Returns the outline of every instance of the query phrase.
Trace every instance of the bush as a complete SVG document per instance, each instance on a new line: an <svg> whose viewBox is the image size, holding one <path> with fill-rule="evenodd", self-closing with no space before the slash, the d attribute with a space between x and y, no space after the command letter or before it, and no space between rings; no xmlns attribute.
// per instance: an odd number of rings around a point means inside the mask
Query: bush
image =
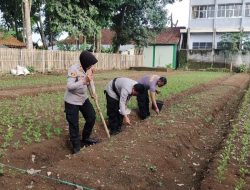
<svg viewBox="0 0 250 190"><path fill-rule="evenodd" d="M32 66L27 66L27 70L31 73L34 73L35 71L34 67Z"/></svg>
<svg viewBox="0 0 250 190"><path fill-rule="evenodd" d="M247 67L246 64L241 64L239 67L239 71L242 72L246 72L247 71Z"/></svg>

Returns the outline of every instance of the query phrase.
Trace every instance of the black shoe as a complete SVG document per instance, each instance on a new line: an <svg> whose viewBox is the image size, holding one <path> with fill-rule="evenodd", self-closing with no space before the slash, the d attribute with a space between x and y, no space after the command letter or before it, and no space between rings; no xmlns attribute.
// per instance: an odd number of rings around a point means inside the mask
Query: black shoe
<svg viewBox="0 0 250 190"><path fill-rule="evenodd" d="M91 138L86 138L88 139L83 140L81 144L81 147L84 147L92 145L99 143L99 140Z"/></svg>
<svg viewBox="0 0 250 190"><path fill-rule="evenodd" d="M80 153L80 148L78 149L73 149L72 154L76 154Z"/></svg>
<svg viewBox="0 0 250 190"><path fill-rule="evenodd" d="M110 135L115 135L119 134L122 130L120 129L116 130L112 130L110 131Z"/></svg>

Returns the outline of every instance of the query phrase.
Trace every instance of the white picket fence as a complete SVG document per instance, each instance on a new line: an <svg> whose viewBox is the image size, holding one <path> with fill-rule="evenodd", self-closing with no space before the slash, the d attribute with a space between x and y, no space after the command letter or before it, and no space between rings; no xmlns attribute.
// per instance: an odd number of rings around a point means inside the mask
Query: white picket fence
<svg viewBox="0 0 250 190"><path fill-rule="evenodd" d="M68 51L60 51L38 50L16 49L4 48L0 49L0 73L4 74L5 73L9 73L11 69L16 68L17 65L26 66L32 66L36 71L45 73L46 72L60 71L64 71L68 69L71 65L79 62L79 56L81 52L79 51L70 52ZM127 69L131 67L138 67L143 66L143 55L127 55L115 54L99 53L95 53L96 58L98 59L98 63L95 65L95 69L98 70L124 69Z"/></svg>

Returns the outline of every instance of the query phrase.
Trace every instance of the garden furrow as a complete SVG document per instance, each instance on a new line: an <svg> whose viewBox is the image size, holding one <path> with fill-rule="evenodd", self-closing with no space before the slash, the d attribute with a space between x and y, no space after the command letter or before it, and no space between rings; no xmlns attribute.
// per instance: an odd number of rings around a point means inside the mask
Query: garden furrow
<svg viewBox="0 0 250 190"><path fill-rule="evenodd" d="M222 80L203 85L173 96L166 101L166 106L158 117L153 114L147 121L139 121L135 114L131 115L134 124L130 127L125 127L122 133L112 137L111 141L105 140L98 144L81 150L80 154L73 156L63 156L66 146L60 143L66 138L56 141L53 147L45 145L42 150L47 148L55 150L49 154L61 155L61 159L56 159L51 163L46 163L46 168L41 168L43 162L39 160L39 155L37 156L38 160L31 165L19 163L21 167L32 167L36 169L41 169L43 174L50 172L52 177L63 179L79 184L97 189L155 189L165 190L180 189L199 189L200 185L208 166L221 143L222 139L228 131L228 123L233 117L240 101L249 82L249 75L237 74ZM47 180L45 184L43 179L31 177L25 177L19 181L21 187L25 187L33 180L35 189L59 189L58 185ZM10 183L11 177L6 177L1 185L8 187L4 184ZM73 187L67 186L64 187L60 186L60 189L75 189ZM11 158L20 159L15 153L14 151ZM31 157L26 154L27 163L31 161ZM35 154L39 153L39 145L37 145Z"/></svg>

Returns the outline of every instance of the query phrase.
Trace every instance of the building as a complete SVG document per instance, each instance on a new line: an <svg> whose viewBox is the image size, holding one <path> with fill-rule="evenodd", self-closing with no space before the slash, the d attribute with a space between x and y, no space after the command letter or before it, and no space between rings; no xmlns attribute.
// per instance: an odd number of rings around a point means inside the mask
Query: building
<svg viewBox="0 0 250 190"><path fill-rule="evenodd" d="M4 35L4 33L0 33L0 48L25 48L26 46L26 44L18 40L14 37L10 35Z"/></svg>
<svg viewBox="0 0 250 190"><path fill-rule="evenodd" d="M105 28L101 30L101 41L100 43L102 50L106 50L107 51L111 49L112 47L112 41L115 35L115 32L110 30L111 29L105 29ZM76 50L78 46L84 45L85 41L85 37L84 36L80 36L78 40L74 37L69 36L65 39L60 41L59 43L66 45L70 48L74 50ZM120 45L119 49L119 53L121 54L130 55L134 55L135 50L135 46L131 43L131 44ZM87 44L87 48L91 49L92 47L93 49L93 44ZM54 47L55 50L59 49L57 48L59 47Z"/></svg>
<svg viewBox="0 0 250 190"><path fill-rule="evenodd" d="M190 6L189 17L189 24L187 32L188 37L187 48L190 50L198 49L203 50L211 50L218 49L220 45L221 37L222 33L229 32L239 32L244 31L250 38L250 0L191 0Z"/></svg>
<svg viewBox="0 0 250 190"><path fill-rule="evenodd" d="M186 44L181 42L186 40L184 39L183 41L183 36L180 31L186 27L175 27L171 28L167 28L164 30L153 39L152 39L147 47L145 47L143 53L145 62L144 65L146 67L160 67L165 68L170 67L174 69L178 67L177 55L180 48L180 44Z"/></svg>

